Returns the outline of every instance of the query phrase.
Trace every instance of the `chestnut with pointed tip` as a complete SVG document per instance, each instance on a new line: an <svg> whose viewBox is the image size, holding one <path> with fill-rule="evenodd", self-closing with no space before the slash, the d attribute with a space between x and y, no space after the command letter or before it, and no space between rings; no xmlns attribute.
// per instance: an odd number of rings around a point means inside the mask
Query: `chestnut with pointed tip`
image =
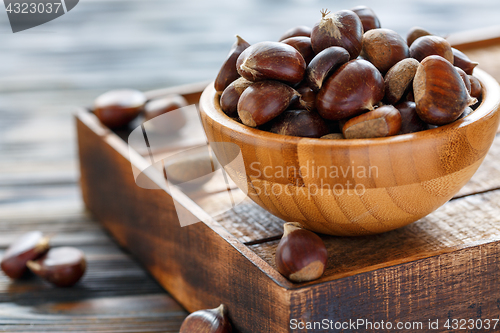
<svg viewBox="0 0 500 333"><path fill-rule="evenodd" d="M51 249L42 257L36 260L31 260L27 262L27 266L32 272L58 287L68 287L77 283L81 278L85 272L86 268L86 262L84 254L81 250L71 247L60 247Z"/></svg>
<svg viewBox="0 0 500 333"><path fill-rule="evenodd" d="M38 258L47 252L49 248L49 238L43 236L42 232L38 231L35 231L24 234L10 245L5 252L0 265L1 268L6 275L12 279L17 279L22 277L27 270L26 264L29 260L33 260Z"/></svg>
<svg viewBox="0 0 500 333"><path fill-rule="evenodd" d="M271 121L269 132L284 135L303 137L317 138L327 134L329 131L328 127L324 119L320 117L318 113L314 111L302 110L285 110L282 114Z"/></svg>
<svg viewBox="0 0 500 333"><path fill-rule="evenodd" d="M476 62L474 62L469 59L469 57L462 52L455 48L452 48L452 51L454 58L453 64L458 67L462 69L466 74L470 75L474 74L473 73L474 68L479 64Z"/></svg>
<svg viewBox="0 0 500 333"><path fill-rule="evenodd" d="M278 271L284 276L293 282L305 282L317 279L323 275L327 261L327 250L323 242L319 236L312 232L303 228L300 223L292 222L284 223L284 234L277 247L275 257L275 261Z"/></svg>
<svg viewBox="0 0 500 333"><path fill-rule="evenodd" d="M325 49L318 53L307 66L304 79L305 83L314 91L319 91L328 75L332 73L342 65L348 61L350 57L348 52L343 47L333 46Z"/></svg>
<svg viewBox="0 0 500 333"><path fill-rule="evenodd" d="M454 62L454 57L451 46L447 40L441 37L437 36L430 35L428 36L422 36L415 40L409 48L411 58L414 58L420 62L427 57L431 55L437 55L442 57L449 61L452 65Z"/></svg>
<svg viewBox="0 0 500 333"><path fill-rule="evenodd" d="M428 125L424 121L420 119L416 111L416 104L410 101L406 101L395 105L395 107L400 113L402 121L401 124L401 128L399 134L404 134L417 132L422 131L428 129Z"/></svg>
<svg viewBox="0 0 500 333"><path fill-rule="evenodd" d="M286 39L282 41L281 42L291 46L295 48L303 57L305 61L307 66L310 62L315 56L315 54L312 48L311 43L311 39L308 37L302 36L299 36L295 37L291 37Z"/></svg>
<svg viewBox="0 0 500 333"><path fill-rule="evenodd" d="M337 70L327 79L317 95L316 102L316 107L319 113L323 118L331 120L338 120L351 117L359 114L367 110L373 110L375 104L379 102L384 96L384 79L378 70L369 62L365 60L351 60L343 65Z"/></svg>
<svg viewBox="0 0 500 333"><path fill-rule="evenodd" d="M402 119L398 109L391 105L384 105L366 113L362 114L347 121L343 127L343 134L346 139L373 138L392 136L398 134L401 128Z"/></svg>
<svg viewBox="0 0 500 333"><path fill-rule="evenodd" d="M234 81L240 76L237 71L236 66L236 62L239 56L244 50L251 45L243 39L238 35L236 35L236 42L232 46L229 53L220 69L215 81L214 84L215 89L219 92L222 92L228 85Z"/></svg>
<svg viewBox="0 0 500 333"><path fill-rule="evenodd" d="M363 58L369 61L383 74L387 72L392 67L397 63L402 60L409 57L409 50L405 40L398 34L394 31L389 29L380 28L378 29L374 29L364 33L363 38L363 44L361 54Z"/></svg>
<svg viewBox="0 0 500 333"><path fill-rule="evenodd" d="M412 27L409 31L406 38L408 47L410 47L413 43L414 41L420 37L425 36L432 35L431 33L424 29L420 27Z"/></svg>
<svg viewBox="0 0 500 333"><path fill-rule="evenodd" d="M293 97L299 95L296 90L287 85L277 81L261 81L253 84L246 89L240 96L237 107L239 116L244 124L251 127L255 127L264 124L278 116L288 108Z"/></svg>
<svg viewBox="0 0 500 333"><path fill-rule="evenodd" d="M227 315L227 311L225 306L222 303L218 308L206 310L200 310L192 313L186 317L181 326L179 333L232 333L232 327Z"/></svg>
<svg viewBox="0 0 500 333"><path fill-rule="evenodd" d="M389 69L384 78L385 86L385 93L384 100L389 104L393 104L399 101L403 96L406 91L408 91L408 88L412 86L413 79L417 70L419 63L416 59L411 58L407 58L402 60Z"/></svg>
<svg viewBox="0 0 500 333"><path fill-rule="evenodd" d="M452 64L444 58L436 55L431 55L426 58L420 63L415 76L413 84L413 88L417 112L420 118L429 124L436 125L443 125L454 121L459 118L466 107L476 103L477 99L470 96L461 77Z"/></svg>
<svg viewBox="0 0 500 333"><path fill-rule="evenodd" d="M145 104L147 100L145 95L140 91L132 89L124 89L120 90L111 90L97 97L94 103L94 113L103 124L112 129L122 127L129 124L133 120L143 111Z"/></svg>
<svg viewBox="0 0 500 333"><path fill-rule="evenodd" d="M242 77L240 77L229 85L224 91L221 96L220 101L221 108L225 114L231 117L237 117L237 105L240 97L244 90L254 83Z"/></svg>
<svg viewBox="0 0 500 333"><path fill-rule="evenodd" d="M332 13L325 10L321 11L322 17L320 21L313 27L311 34L311 41L313 50L318 53L327 48L333 46L339 46L344 48L350 53L350 59L355 59L359 56L362 47L363 31L363 26L359 17L353 11L347 10L343 10L333 13Z"/></svg>
<svg viewBox="0 0 500 333"><path fill-rule="evenodd" d="M288 109L303 109L311 111L315 109L316 94L311 88L307 86L303 86L299 85L296 89L298 95L293 97Z"/></svg>
<svg viewBox="0 0 500 333"><path fill-rule="evenodd" d="M311 33L311 28L307 26L299 26L292 28L287 31L280 37L279 41L282 41L289 38L293 37L297 37L301 36L310 37Z"/></svg>
<svg viewBox="0 0 500 333"><path fill-rule="evenodd" d="M379 20L377 16L374 11L370 8L366 6L357 6L351 9L351 10L358 15L362 23L363 28L364 32L374 29L381 28L381 25Z"/></svg>
<svg viewBox="0 0 500 333"><path fill-rule="evenodd" d="M272 80L278 80L293 85L297 84L302 81L306 68L306 64L302 55L292 46L279 42L260 42L249 47L241 53L237 60L236 64L238 72L241 76L251 81Z"/></svg>

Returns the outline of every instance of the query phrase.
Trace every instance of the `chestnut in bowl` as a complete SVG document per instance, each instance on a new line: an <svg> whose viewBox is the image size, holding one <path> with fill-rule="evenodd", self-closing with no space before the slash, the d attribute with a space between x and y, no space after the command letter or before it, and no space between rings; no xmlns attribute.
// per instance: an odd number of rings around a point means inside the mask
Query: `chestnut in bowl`
<svg viewBox="0 0 500 333"><path fill-rule="evenodd" d="M466 117L443 126L419 132L380 138L332 140L287 136L267 132L240 124L224 114L220 107L219 98L211 83L204 91L200 100L200 113L209 142L232 142L240 147L247 177L231 177L238 186L248 188L248 196L263 208L286 221L300 222L306 228L316 232L334 235L364 235L380 233L407 225L431 213L452 198L468 181L479 167L494 139L500 119L500 86L492 77L479 69L475 69L475 74L482 84L483 90L482 102L475 111ZM217 155L226 153L220 150Z"/></svg>

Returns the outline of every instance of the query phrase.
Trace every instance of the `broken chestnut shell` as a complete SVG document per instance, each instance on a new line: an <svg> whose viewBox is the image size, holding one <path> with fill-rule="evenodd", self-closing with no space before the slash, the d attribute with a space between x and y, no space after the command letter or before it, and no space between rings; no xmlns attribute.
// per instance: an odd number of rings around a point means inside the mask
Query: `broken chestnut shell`
<svg viewBox="0 0 500 333"><path fill-rule="evenodd" d="M469 57L462 52L455 48L452 48L452 52L454 56L454 60L453 64L458 67L462 69L466 74L470 75L474 74L473 73L474 68L479 64L476 62L474 62L469 59Z"/></svg>
<svg viewBox="0 0 500 333"><path fill-rule="evenodd" d="M306 65L310 63L310 61L314 58L315 54L313 50L311 45L311 41L309 37L301 36L296 36L298 37L294 37L288 38L282 41L281 42L291 46L295 48L303 57L306 63Z"/></svg>
<svg viewBox="0 0 500 333"><path fill-rule="evenodd" d="M240 76L236 69L236 62L239 56L244 50L251 45L243 39L238 35L236 35L236 42L233 44L227 57L220 69L214 84L215 89L219 92L222 92L229 84L235 80Z"/></svg>
<svg viewBox="0 0 500 333"><path fill-rule="evenodd" d="M370 138L385 137L398 134L401 128L402 119L398 109L391 105L384 105L373 110L355 117L346 122L342 129L344 137L347 139Z"/></svg>
<svg viewBox="0 0 500 333"><path fill-rule="evenodd" d="M59 287L66 287L71 286L78 282L85 272L86 268L86 260L83 252L78 249L71 247L60 247L49 250L45 255L38 259L29 261L27 263L28 268L34 273L51 283Z"/></svg>
<svg viewBox="0 0 500 333"><path fill-rule="evenodd" d="M362 23L363 28L364 32L374 29L381 28L381 25L379 20L374 11L370 8L366 6L357 6L351 9L351 10L358 15Z"/></svg>
<svg viewBox="0 0 500 333"><path fill-rule="evenodd" d="M409 50L405 40L398 34L394 31L389 29L380 28L378 29L373 29L366 32L363 37L363 44L361 54L363 58L371 62L381 73L385 73L393 66L400 61L409 57Z"/></svg>
<svg viewBox="0 0 500 333"><path fill-rule="evenodd" d="M225 307L222 303L218 308L207 310L200 310L192 313L186 317L181 326L179 333L232 333L232 327L228 318L227 317L227 312Z"/></svg>
<svg viewBox="0 0 500 333"><path fill-rule="evenodd" d="M318 91L322 87L323 83L327 76L349 60L349 54L343 47L333 46L323 50L316 55L309 64L306 69L304 81L313 91Z"/></svg>
<svg viewBox="0 0 500 333"><path fill-rule="evenodd" d="M384 78L385 86L385 95L384 100L389 104L393 104L397 102L402 98L404 94L412 85L413 79L417 70L419 63L416 59L411 58L407 58L402 60L389 69Z"/></svg>
<svg viewBox="0 0 500 333"><path fill-rule="evenodd" d="M27 270L26 264L29 260L33 260L38 258L47 252L49 248L49 238L43 236L42 232L38 231L34 231L24 234L10 245L3 256L0 266L5 274L12 279L17 279L22 277Z"/></svg>
<svg viewBox="0 0 500 333"><path fill-rule="evenodd" d="M329 129L324 119L320 117L318 113L314 111L302 110L286 110L279 116L272 120L269 131L277 134L304 137L317 138L329 133Z"/></svg>
<svg viewBox="0 0 500 333"><path fill-rule="evenodd" d="M112 129L122 127L128 124L138 116L143 110L147 100L145 95L141 91L130 89L125 89L121 90L115 90L109 91L97 97L94 103L94 113L103 124Z"/></svg>
<svg viewBox="0 0 500 333"><path fill-rule="evenodd" d="M437 55L442 57L449 61L452 65L454 62L454 58L451 46L447 40L441 37L437 36L430 35L428 36L422 36L415 40L409 48L411 57L414 58L420 62L427 57L431 55Z"/></svg>

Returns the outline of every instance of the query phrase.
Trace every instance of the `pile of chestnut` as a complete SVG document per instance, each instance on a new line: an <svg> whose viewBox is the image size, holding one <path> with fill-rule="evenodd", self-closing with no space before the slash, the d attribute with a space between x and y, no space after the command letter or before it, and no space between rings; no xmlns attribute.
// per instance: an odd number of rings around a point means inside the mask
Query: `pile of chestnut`
<svg viewBox="0 0 500 333"><path fill-rule="evenodd" d="M86 260L82 251L72 247L64 247L50 248L49 237L45 236L39 231L33 231L22 235L21 237L12 243L6 251L1 261L0 266L3 272L12 279L18 279L22 277L27 273L28 269L35 274L56 286L61 287L68 287L77 283L85 273L86 267Z"/></svg>
<svg viewBox="0 0 500 333"><path fill-rule="evenodd" d="M348 10L343 10L333 13L323 10L321 20L312 28L300 26L287 31L278 42L266 41L251 45L238 36L214 83L215 88L220 94L220 106L226 115L248 126L283 135L331 139L373 138L416 132L450 123L471 113L482 95L482 85L472 74L477 63L470 60L465 54L450 46L447 40L416 27L409 32L406 40L390 29L381 28L380 22L373 10L362 5Z"/></svg>

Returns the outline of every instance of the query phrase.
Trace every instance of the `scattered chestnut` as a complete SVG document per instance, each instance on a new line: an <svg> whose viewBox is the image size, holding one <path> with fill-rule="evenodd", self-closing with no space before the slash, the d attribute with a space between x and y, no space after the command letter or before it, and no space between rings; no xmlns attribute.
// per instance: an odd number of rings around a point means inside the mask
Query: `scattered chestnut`
<svg viewBox="0 0 500 333"><path fill-rule="evenodd" d="M143 110L147 99L143 93L137 90L129 89L125 89L121 90L115 90L109 91L97 97L94 103L94 113L103 124L112 129L122 127L128 124L138 116Z"/></svg>
<svg viewBox="0 0 500 333"><path fill-rule="evenodd" d="M420 63L415 76L413 84L413 88L417 112L420 118L429 124L436 125L443 125L452 122L460 117L465 108L477 102L477 99L470 96L461 77L452 64L442 56L432 55L426 58Z"/></svg>
<svg viewBox="0 0 500 333"><path fill-rule="evenodd" d="M386 74L384 78L385 84L385 94L384 98L388 104L393 104L397 102L402 98L404 94L412 84L416 71L420 63L415 59L411 58L407 58L400 61L392 67Z"/></svg>
<svg viewBox="0 0 500 333"><path fill-rule="evenodd" d="M455 68L459 74L463 81L469 94L471 94L471 83L468 75L460 68L456 66L455 67Z"/></svg>
<svg viewBox="0 0 500 333"><path fill-rule="evenodd" d="M30 260L36 259L48 251L49 247L49 238L44 236L40 231L34 231L24 234L10 245L3 256L0 266L1 268L7 276L13 279L21 278L27 270L26 263Z"/></svg>
<svg viewBox="0 0 500 333"><path fill-rule="evenodd" d="M416 103L409 101L405 101L394 106L399 111L402 120L401 124L401 128L399 134L404 134L417 132L422 131L428 129L428 125L422 120L418 116L416 109Z"/></svg>
<svg viewBox="0 0 500 333"><path fill-rule="evenodd" d="M221 96L220 101L221 108L227 116L233 117L237 116L237 105L240 97L244 90L252 84L254 83L242 77L241 77L231 83L224 91Z"/></svg>
<svg viewBox="0 0 500 333"><path fill-rule="evenodd" d="M251 45L243 39L238 35L236 35L236 42L233 44L227 57L220 69L214 84L216 91L221 92L232 82L237 79L239 75L236 69L236 62L239 56L244 50Z"/></svg>
<svg viewBox="0 0 500 333"><path fill-rule="evenodd" d="M325 10L321 11L322 17L320 21L314 26L311 32L311 41L313 50L317 53L331 46L339 46L344 48L350 53L350 59L356 59L361 52L363 35L363 26L361 20L353 11L347 10L343 10L333 13L332 13Z"/></svg>
<svg viewBox="0 0 500 333"><path fill-rule="evenodd" d="M381 28L381 25L379 20L375 13L371 8L364 6L357 6L351 9L351 10L358 15L362 23L363 28L364 32L373 29Z"/></svg>
<svg viewBox="0 0 500 333"><path fill-rule="evenodd" d="M455 48L452 48L452 52L454 56L454 60L453 64L458 67L462 69L466 74L471 75L472 75L474 68L479 64L476 62L474 62L469 59L469 57L462 52Z"/></svg>
<svg viewBox="0 0 500 333"><path fill-rule="evenodd" d="M422 28L418 27L412 27L408 33L406 38L408 47L409 47L412 45L414 41L420 37L425 36L432 35L431 33Z"/></svg>
<svg viewBox="0 0 500 333"><path fill-rule="evenodd" d="M327 260L327 250L323 242L319 236L312 232L303 228L301 224L294 222L284 223L284 234L277 247L275 257L275 261L278 271L287 278L293 282L302 282L311 281L319 278L324 272Z"/></svg>
<svg viewBox="0 0 500 333"><path fill-rule="evenodd" d="M469 75L469 79L471 84L471 93L470 93L472 97L479 99L482 97L482 86L480 82L475 76L471 75Z"/></svg>
<svg viewBox="0 0 500 333"><path fill-rule="evenodd" d="M442 57L449 61L452 65L454 62L454 58L451 46L447 40L441 37L429 35L420 37L413 42L409 49L410 51L410 56L414 58L420 62L425 58L431 55L437 55Z"/></svg>
<svg viewBox="0 0 500 333"><path fill-rule="evenodd" d="M181 326L179 333L232 333L232 327L226 313L227 312L225 307L222 303L218 308L207 310L200 310L192 313L186 317Z"/></svg>
<svg viewBox="0 0 500 333"><path fill-rule="evenodd" d="M398 62L409 57L409 50L405 40L398 34L394 30L380 28L370 30L364 33L363 38L363 42L361 56L372 63L381 73L385 73Z"/></svg>
<svg viewBox="0 0 500 333"><path fill-rule="evenodd" d="M378 69L369 62L365 60L351 60L343 65L338 69L327 79L317 95L316 102L316 107L320 115L325 119L336 120L342 119L354 116L359 114L366 110L373 110L373 106L381 100L384 96L384 80Z"/></svg>
<svg viewBox="0 0 500 333"><path fill-rule="evenodd" d="M31 260L27 262L27 266L32 272L58 287L66 287L71 286L78 282L85 272L86 268L86 261L83 252L78 249L71 247L60 247L51 249L42 257L36 260Z"/></svg>
<svg viewBox="0 0 500 333"><path fill-rule="evenodd" d="M162 98L154 99L146 103L144 110L144 115L145 121L147 121L165 113L176 110L180 108L188 105L188 103L184 97L180 95L175 94L169 95Z"/></svg>
<svg viewBox="0 0 500 333"><path fill-rule="evenodd" d="M308 37L300 36L296 36L298 37L294 37L288 38L282 41L281 42L291 46L295 48L303 57L305 61L307 66L314 57L315 55L311 45L311 39Z"/></svg>
<svg viewBox="0 0 500 333"><path fill-rule="evenodd" d="M302 55L292 46L279 42L260 42L249 47L241 53L237 60L236 66L240 75L250 81L271 80L277 80L293 85L302 81L306 67L305 61Z"/></svg>
<svg viewBox="0 0 500 333"><path fill-rule="evenodd" d="M344 137L342 133L332 133L325 135L319 138L321 139L325 139L336 140L344 139Z"/></svg>
<svg viewBox="0 0 500 333"><path fill-rule="evenodd" d="M322 87L323 83L327 76L349 60L350 57L348 52L343 47L333 46L325 49L318 53L307 66L304 79L306 84L314 91L318 91Z"/></svg>
<svg viewBox="0 0 500 333"><path fill-rule="evenodd" d="M253 127L259 126L280 115L283 111L287 109L294 96L298 95L297 91L287 85L277 81L263 81L254 83L250 86L241 94L237 107L239 117L245 125Z"/></svg>
<svg viewBox="0 0 500 333"><path fill-rule="evenodd" d="M292 28L287 31L280 37L279 41L282 41L289 38L293 37L297 37L301 36L310 37L311 33L311 28L307 26L299 26Z"/></svg>
<svg viewBox="0 0 500 333"><path fill-rule="evenodd" d="M315 111L301 110L286 110L279 116L272 120L269 131L273 133L284 135L304 137L317 138L329 133L329 129L325 121Z"/></svg>
<svg viewBox="0 0 500 333"><path fill-rule="evenodd" d="M346 139L370 138L385 137L395 135L400 132L402 120L401 115L395 107L391 105L384 105L366 113L362 114L347 121L343 127L343 134Z"/></svg>

